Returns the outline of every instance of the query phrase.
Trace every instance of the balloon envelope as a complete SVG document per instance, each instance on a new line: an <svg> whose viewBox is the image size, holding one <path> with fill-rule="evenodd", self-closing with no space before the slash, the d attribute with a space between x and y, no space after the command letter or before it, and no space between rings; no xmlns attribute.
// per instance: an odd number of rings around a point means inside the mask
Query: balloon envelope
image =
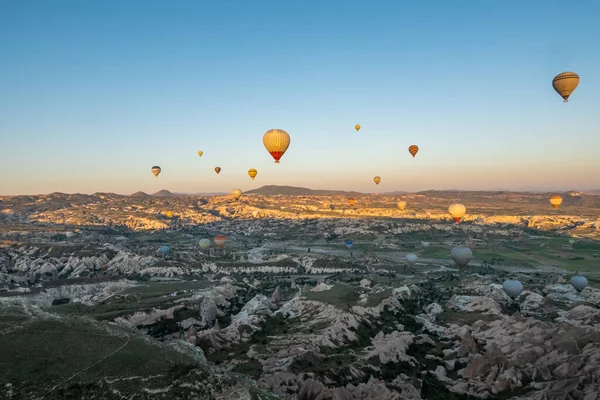
<svg viewBox="0 0 600 400"><path fill-rule="evenodd" d="M553 209L558 209L563 200L561 196L556 195L552 195L549 200L550 204L555 208Z"/></svg>
<svg viewBox="0 0 600 400"><path fill-rule="evenodd" d="M285 131L281 129L271 129L264 134L263 139L263 143L265 147L275 160L275 163L279 163L281 158L287 150L289 146L290 142L290 138L289 134Z"/></svg>
<svg viewBox="0 0 600 400"><path fill-rule="evenodd" d="M373 179L374 182L378 185L380 183L381 179L381 177L377 176L376 175Z"/></svg>
<svg viewBox="0 0 600 400"><path fill-rule="evenodd" d="M161 171L161 168L158 166L153 166L151 170L152 170L152 172L157 178Z"/></svg>
<svg viewBox="0 0 600 400"><path fill-rule="evenodd" d="M355 205L356 200L354 198L350 198L348 201L349 206L352 207Z"/></svg>
<svg viewBox="0 0 600 400"><path fill-rule="evenodd" d="M209 248L211 243L209 239L204 238L199 241L199 245L202 249L206 249Z"/></svg>
<svg viewBox="0 0 600 400"><path fill-rule="evenodd" d="M409 152L413 157L414 158L418 152L419 150L418 146L414 145L410 145L412 146L409 146Z"/></svg>
<svg viewBox="0 0 600 400"><path fill-rule="evenodd" d="M216 168L214 169L217 174L219 174L221 170L221 168L217 166L218 167L214 167Z"/></svg>
<svg viewBox="0 0 600 400"><path fill-rule="evenodd" d="M253 168L248 171L248 175L250 176L253 181L254 179L257 175L257 170Z"/></svg>
<svg viewBox="0 0 600 400"><path fill-rule="evenodd" d="M68 238L70 238L74 236L75 234L73 232L69 231L65 233L65 236Z"/></svg>
<svg viewBox="0 0 600 400"><path fill-rule="evenodd" d="M358 125L355 125L356 132L357 131L359 131L361 127L361 126L357 124Z"/></svg>
<svg viewBox="0 0 600 400"><path fill-rule="evenodd" d="M331 210L332 212L335 208L334 204L330 204L329 207Z"/></svg>
<svg viewBox="0 0 600 400"><path fill-rule="evenodd" d="M422 242L423 247L426 248L430 246L430 243L428 242Z"/></svg>
<svg viewBox="0 0 600 400"><path fill-rule="evenodd" d="M203 151L198 151L198 156L202 156L203 155Z"/></svg>
<svg viewBox="0 0 600 400"><path fill-rule="evenodd" d="M169 252L169 247L165 245L166 246L162 246L161 249L160 248L162 254L166 256Z"/></svg>
<svg viewBox="0 0 600 400"><path fill-rule="evenodd" d="M347 248L350 249L351 249L353 245L353 241L351 240L347 240L345 243Z"/></svg>
<svg viewBox="0 0 600 400"><path fill-rule="evenodd" d="M552 84L556 92L563 98L565 103L568 102L568 99L573 92L577 88L580 79L577 73L571 72L563 72L554 77Z"/></svg>
<svg viewBox="0 0 600 400"><path fill-rule="evenodd" d="M220 248L222 248L226 241L226 236L224 235L216 235L214 239L215 244Z"/></svg>
<svg viewBox="0 0 600 400"><path fill-rule="evenodd" d="M467 247L454 247L451 252L451 256L456 264L460 267L465 268L471 260L473 256L471 250Z"/></svg>
<svg viewBox="0 0 600 400"><path fill-rule="evenodd" d="M579 292L581 292L584 288L588 286L588 281L584 276L578 275L576 275L571 278L571 283L574 288Z"/></svg>
<svg viewBox="0 0 600 400"><path fill-rule="evenodd" d="M242 191L239 189L234 189L232 192L232 196L236 201L240 199L242 195Z"/></svg>
<svg viewBox="0 0 600 400"><path fill-rule="evenodd" d="M413 254L408 254L406 257L406 259L409 264L410 265L414 265L416 262L418 258L417 255Z"/></svg>
<svg viewBox="0 0 600 400"><path fill-rule="evenodd" d="M457 224L465 214L466 212L466 207L462 204L458 203L454 203L449 206L448 211Z"/></svg>
<svg viewBox="0 0 600 400"><path fill-rule="evenodd" d="M400 211L404 211L406 209L407 205L406 201L399 201L397 204L397 206Z"/></svg>
<svg viewBox="0 0 600 400"><path fill-rule="evenodd" d="M506 294L514 300L515 299L521 294L523 290L523 286L521 282L517 280L505 280L503 284L503 288Z"/></svg>

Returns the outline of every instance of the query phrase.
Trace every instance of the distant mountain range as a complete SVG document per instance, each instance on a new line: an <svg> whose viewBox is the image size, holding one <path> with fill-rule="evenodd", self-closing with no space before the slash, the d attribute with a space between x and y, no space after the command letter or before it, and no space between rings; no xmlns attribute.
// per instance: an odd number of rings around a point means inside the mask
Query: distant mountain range
<svg viewBox="0 0 600 400"><path fill-rule="evenodd" d="M342 195L353 196L365 194L360 192L336 190L316 190L300 187L289 186L267 185L256 189L245 192L245 194L255 194L272 196L276 195L291 196L329 196Z"/></svg>

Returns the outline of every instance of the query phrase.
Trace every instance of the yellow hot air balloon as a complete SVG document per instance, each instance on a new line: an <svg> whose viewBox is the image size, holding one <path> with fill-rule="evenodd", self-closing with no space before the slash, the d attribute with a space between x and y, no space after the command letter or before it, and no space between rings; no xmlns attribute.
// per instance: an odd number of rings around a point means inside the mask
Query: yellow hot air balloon
<svg viewBox="0 0 600 400"><path fill-rule="evenodd" d="M404 211L406 209L407 205L406 201L399 201L397 204L398 209L400 209L400 211Z"/></svg>
<svg viewBox="0 0 600 400"><path fill-rule="evenodd" d="M232 197L237 201L241 198L242 194L242 191L239 189L234 189L232 192Z"/></svg>
<svg viewBox="0 0 600 400"><path fill-rule="evenodd" d="M152 172L157 178L161 171L161 168L158 166L153 166L152 168Z"/></svg>
<svg viewBox="0 0 600 400"><path fill-rule="evenodd" d="M290 138L289 134L285 131L280 129L271 129L264 134L263 139L263 143L265 147L275 160L275 163L280 163L280 159L288 149L290 142Z"/></svg>
<svg viewBox="0 0 600 400"><path fill-rule="evenodd" d="M216 168L214 169L217 174L219 174L221 170L221 168L217 166L218 167L214 167Z"/></svg>
<svg viewBox="0 0 600 400"><path fill-rule="evenodd" d="M555 195L554 195L550 197L549 201L551 205L552 205L554 209L558 209L563 200L561 196Z"/></svg>
<svg viewBox="0 0 600 400"><path fill-rule="evenodd" d="M249 169L248 174L251 178L253 181L257 175L257 170L252 168L253 169Z"/></svg>
<svg viewBox="0 0 600 400"><path fill-rule="evenodd" d="M350 198L348 201L349 206L352 207L355 205L356 200L354 198Z"/></svg>
<svg viewBox="0 0 600 400"><path fill-rule="evenodd" d="M355 125L356 132L357 131L359 131L361 127L361 126L357 124L358 125Z"/></svg>
<svg viewBox="0 0 600 400"><path fill-rule="evenodd" d="M449 214L450 214L456 223L458 224L461 219L465 214L466 212L466 208L463 204L457 203L453 204L451 204L448 209Z"/></svg>
<svg viewBox="0 0 600 400"><path fill-rule="evenodd" d="M166 215L168 218L172 218L174 214L173 213L172 211L167 211Z"/></svg>
<svg viewBox="0 0 600 400"><path fill-rule="evenodd" d="M202 156L203 155L203 151L198 151L198 156Z"/></svg>
<svg viewBox="0 0 600 400"><path fill-rule="evenodd" d="M580 79L577 73L571 72L563 72L554 77L552 84L556 92L563 98L565 103L568 102L569 97L577 87Z"/></svg>
<svg viewBox="0 0 600 400"><path fill-rule="evenodd" d="M377 176L376 175L373 179L374 182L378 185L381 181L381 177Z"/></svg>
<svg viewBox="0 0 600 400"><path fill-rule="evenodd" d="M408 149L410 154L414 157L415 157L419 150L418 146L414 145L410 145Z"/></svg>

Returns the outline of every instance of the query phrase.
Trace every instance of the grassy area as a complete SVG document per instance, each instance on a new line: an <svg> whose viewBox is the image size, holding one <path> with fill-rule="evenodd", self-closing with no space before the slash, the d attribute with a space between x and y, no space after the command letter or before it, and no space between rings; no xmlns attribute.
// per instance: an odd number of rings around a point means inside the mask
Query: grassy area
<svg viewBox="0 0 600 400"><path fill-rule="evenodd" d="M335 284L331 289L321 292L308 292L304 295L310 300L319 301L325 303L331 304L343 310L349 310L351 306L356 305L359 298L358 288L343 284Z"/></svg>

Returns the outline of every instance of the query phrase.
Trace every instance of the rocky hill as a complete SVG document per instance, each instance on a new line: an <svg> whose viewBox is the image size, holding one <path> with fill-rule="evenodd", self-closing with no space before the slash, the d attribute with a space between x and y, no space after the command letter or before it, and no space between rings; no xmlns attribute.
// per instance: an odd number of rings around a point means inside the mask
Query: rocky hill
<svg viewBox="0 0 600 400"><path fill-rule="evenodd" d="M338 196L342 195L349 196L354 196L365 195L363 193L351 191L333 190L316 190L300 187L287 186L267 185L260 188L248 191L246 194L257 194L269 196Z"/></svg>

